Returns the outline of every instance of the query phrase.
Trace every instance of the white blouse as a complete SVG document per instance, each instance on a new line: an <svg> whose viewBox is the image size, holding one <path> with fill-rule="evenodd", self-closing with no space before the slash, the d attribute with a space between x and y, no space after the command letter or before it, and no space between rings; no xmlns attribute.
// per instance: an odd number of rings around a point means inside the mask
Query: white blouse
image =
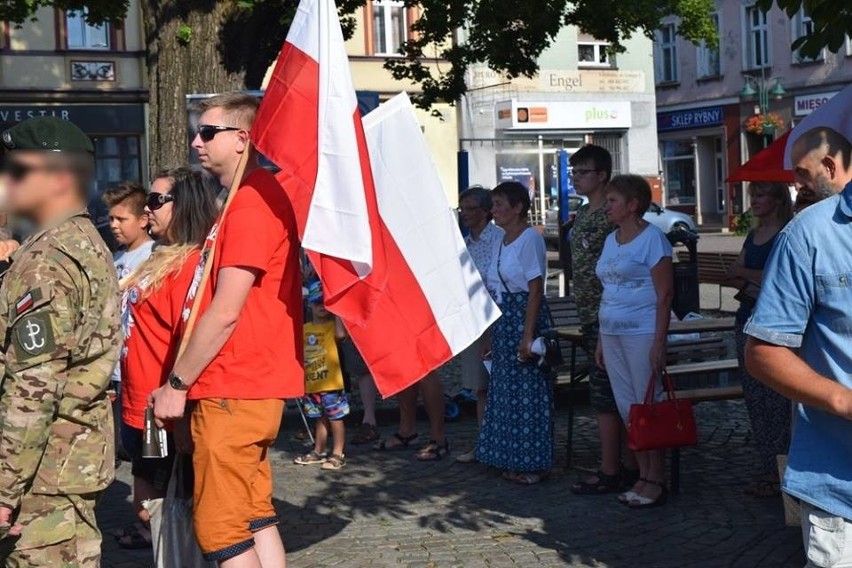
<svg viewBox="0 0 852 568"><path fill-rule="evenodd" d="M516 239L508 245L503 245L503 239L499 239L496 243L490 268L488 272L486 285L500 304L503 292L516 293L529 291L529 282L539 277L546 278L547 254L544 238L534 228L528 228Z"/></svg>

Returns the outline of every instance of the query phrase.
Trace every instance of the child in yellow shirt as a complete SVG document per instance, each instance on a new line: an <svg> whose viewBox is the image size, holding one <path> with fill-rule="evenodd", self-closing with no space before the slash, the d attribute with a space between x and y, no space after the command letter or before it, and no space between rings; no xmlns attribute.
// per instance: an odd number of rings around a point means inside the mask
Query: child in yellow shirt
<svg viewBox="0 0 852 568"><path fill-rule="evenodd" d="M322 284L318 280L308 285L308 300L313 320L304 325L304 341L306 394L301 403L308 417L317 419L314 449L307 454L295 458L294 463L301 465L319 464L324 470L339 470L347 464L344 453L345 427L343 420L350 412L337 345L337 340L346 336L342 323L324 308ZM331 453L327 454L329 433L333 440Z"/></svg>

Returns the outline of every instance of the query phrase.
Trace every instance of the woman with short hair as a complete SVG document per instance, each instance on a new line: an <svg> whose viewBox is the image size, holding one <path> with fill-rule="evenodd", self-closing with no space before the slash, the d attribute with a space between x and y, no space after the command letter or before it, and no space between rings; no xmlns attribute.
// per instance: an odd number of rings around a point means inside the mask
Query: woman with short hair
<svg viewBox="0 0 852 568"><path fill-rule="evenodd" d="M504 231L492 222L492 197L490 191L480 186L472 186L459 195L459 208L460 220L468 231L464 242L476 268L483 280L486 280L496 245L504 235ZM481 426L486 402L489 375L483 360L483 354L488 350L486 345L488 340L487 333L462 352L460 356L462 386L477 397L477 421ZM476 458L476 447L460 455L455 460L464 463L473 463Z"/></svg>
<svg viewBox="0 0 852 568"><path fill-rule="evenodd" d="M531 201L527 188L516 182L506 182L497 186L492 192L494 222L506 233L497 243L485 283L495 296L503 315L491 329L492 368L483 420L477 444L476 457L479 462L501 469L505 479L525 485L538 483L549 475L552 465L553 444L552 393L549 377L537 364L537 358L531 351L532 343L549 325L544 295L544 284L546 276L546 248L543 236L529 225L528 218Z"/></svg>
<svg viewBox="0 0 852 568"><path fill-rule="evenodd" d="M605 209L609 220L619 228L607 237L596 271L603 286L600 314L600 333L596 358L598 365L607 370L620 415L626 424L631 405L644 402L650 381L657 381L656 396L662 395L661 375L665 369L666 343L673 292L672 246L663 232L642 218L651 203L651 188L644 178L634 175L620 175L613 178L607 187ZM632 508L642 508L664 504L667 497L664 466L664 450L635 452L640 471L640 479L631 490L620 496L620 501Z"/></svg>

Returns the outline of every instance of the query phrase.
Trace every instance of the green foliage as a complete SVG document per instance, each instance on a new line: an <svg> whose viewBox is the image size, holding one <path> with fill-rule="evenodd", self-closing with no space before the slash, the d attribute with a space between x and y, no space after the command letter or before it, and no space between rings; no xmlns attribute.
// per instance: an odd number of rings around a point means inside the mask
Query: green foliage
<svg viewBox="0 0 852 568"><path fill-rule="evenodd" d="M33 19L37 9L44 7L53 7L65 10L88 10L87 19L91 24L100 24L108 21L120 25L129 7L130 0L0 0L0 21L5 21L14 24L20 24Z"/></svg>
<svg viewBox="0 0 852 568"><path fill-rule="evenodd" d="M178 30L178 42L184 46L189 45L192 39L193 33L192 27L186 24L182 24Z"/></svg>
<svg viewBox="0 0 852 568"><path fill-rule="evenodd" d="M752 212L750 209L738 215L734 220L732 229L733 228L735 235L740 236L746 236L752 230L754 221Z"/></svg>
<svg viewBox="0 0 852 568"><path fill-rule="evenodd" d="M802 54L807 57L816 57L825 48L832 52L838 52L845 46L846 38L852 36L852 3L848 0L757 0L757 4L766 12L775 4L791 18L795 17L803 5L813 22L813 33L796 39L793 43L792 50L800 49Z"/></svg>
<svg viewBox="0 0 852 568"><path fill-rule="evenodd" d="M565 25L573 25L598 38L611 43L613 52L624 52L624 41L637 32L651 37L663 18L672 15L680 18L680 33L694 42L704 40L713 45L719 41L710 15L715 9L714 0L540 0L536 1L498 0L406 0L407 7L421 6L425 16L414 24L415 38L405 43L399 58L389 59L385 65L397 79L410 81L420 86L422 92L413 98L418 105L427 109L437 102L455 102L466 92L465 74L472 65L481 63L512 78L521 76L532 77L538 72L538 58ZM449 63L436 68L432 63L437 60Z"/></svg>
<svg viewBox="0 0 852 568"><path fill-rule="evenodd" d="M538 72L538 58L552 43L563 26L574 25L602 40L611 42L613 54L624 51L624 42L637 32L652 37L664 17L678 17L679 33L693 42L706 41L714 46L719 40L710 16L715 9L715 0L404 0L407 7L420 7L424 16L413 24L414 38L404 43L399 57L388 58L385 65L395 78L417 84L422 92L414 98L421 107L428 108L438 102L454 102L466 93L465 74L472 65L483 64L510 77L533 76ZM244 73L247 87L258 88L269 65L277 55L296 10L299 0L143 0L153 3L161 13L183 19L189 11L209 11L221 1L231 6L228 17L221 27L219 51L221 63L229 73ZM801 48L805 55L814 55L827 46L832 52L841 49L847 35L852 35L852 0L756 0L765 10L776 4L792 17L805 4L814 22L815 32L794 42L793 49ZM120 24L129 6L129 0L0 0L0 20L22 23L32 18L39 7L51 6L67 10L88 8L87 19L94 24L109 21ZM346 36L350 37L355 25L354 12L364 6L365 0L338 0L337 5ZM192 39L192 30L182 30L177 39L184 44Z"/></svg>

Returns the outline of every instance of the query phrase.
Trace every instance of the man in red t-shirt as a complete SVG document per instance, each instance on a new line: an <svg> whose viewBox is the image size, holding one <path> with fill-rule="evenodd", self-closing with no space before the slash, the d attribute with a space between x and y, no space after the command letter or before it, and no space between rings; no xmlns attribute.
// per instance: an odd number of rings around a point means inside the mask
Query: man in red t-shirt
<svg viewBox="0 0 852 568"><path fill-rule="evenodd" d="M248 139L259 101L252 96L230 93L205 100L198 106L199 124L192 145L205 169L218 177L223 187L230 187L243 152L251 152L243 179L226 214L208 240L215 239L215 252L210 283L201 300L203 309L184 352L176 361L167 383L151 395L157 421L172 420L183 416L187 399L193 401L191 422L194 445L193 460L195 471L194 522L198 540L206 559L219 562L220 567L285 567L285 552L277 527L278 520L272 504L273 486L268 450L276 439L284 408L284 399L301 396L305 390L301 350L302 311L298 237L294 214L285 192L271 173L259 166ZM194 281L191 293L198 288Z"/></svg>

